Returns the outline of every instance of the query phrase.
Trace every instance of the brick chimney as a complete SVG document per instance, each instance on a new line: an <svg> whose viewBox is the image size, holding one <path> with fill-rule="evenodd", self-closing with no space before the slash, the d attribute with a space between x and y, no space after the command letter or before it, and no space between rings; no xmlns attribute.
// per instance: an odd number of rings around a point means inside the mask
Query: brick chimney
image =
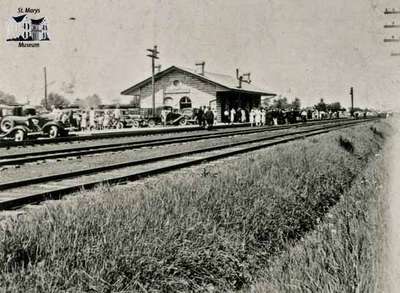
<svg viewBox="0 0 400 293"><path fill-rule="evenodd" d="M204 76L205 71L204 70L205 66L205 62L203 61L201 62L199 62L195 64L196 66L196 72L203 76Z"/></svg>
<svg viewBox="0 0 400 293"><path fill-rule="evenodd" d="M236 72L236 77L239 83L238 82L238 87L236 88L241 88L242 86L243 76L239 75L239 70L237 67Z"/></svg>

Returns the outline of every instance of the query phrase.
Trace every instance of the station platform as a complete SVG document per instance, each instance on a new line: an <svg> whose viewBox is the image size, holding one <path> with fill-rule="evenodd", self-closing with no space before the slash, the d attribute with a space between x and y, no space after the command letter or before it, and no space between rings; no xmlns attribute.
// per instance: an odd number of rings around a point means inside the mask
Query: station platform
<svg viewBox="0 0 400 293"><path fill-rule="evenodd" d="M31 140L26 140L18 142L11 140L0 140L0 148L5 147L36 145L51 143L55 143L79 141L108 138L112 138L136 136L163 134L185 132L200 131L205 129L197 125L187 125L185 126L161 126L149 128L149 127L102 130L84 131L70 131L68 137L48 138L44 137ZM214 129L221 129L245 127L250 127L250 123L238 123L230 124L218 123L213 126Z"/></svg>
<svg viewBox="0 0 400 293"><path fill-rule="evenodd" d="M191 131L203 130L205 129L197 125L187 125L183 126L161 126L151 127L135 128L113 129L102 130L80 131L71 131L70 135L82 137L102 136L115 135L129 135L127 136L144 135L158 134L167 133L184 132ZM236 123L230 124L222 123L214 124L213 128L218 129L232 128L245 127L250 127L250 123Z"/></svg>

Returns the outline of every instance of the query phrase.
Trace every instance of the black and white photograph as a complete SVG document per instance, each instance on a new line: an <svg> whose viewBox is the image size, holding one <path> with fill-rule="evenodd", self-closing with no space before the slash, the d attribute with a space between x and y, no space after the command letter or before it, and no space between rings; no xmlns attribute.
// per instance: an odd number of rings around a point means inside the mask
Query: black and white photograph
<svg viewBox="0 0 400 293"><path fill-rule="evenodd" d="M399 293L400 287L400 1L389 0L0 0L0 293L163 292L301 293Z"/></svg>

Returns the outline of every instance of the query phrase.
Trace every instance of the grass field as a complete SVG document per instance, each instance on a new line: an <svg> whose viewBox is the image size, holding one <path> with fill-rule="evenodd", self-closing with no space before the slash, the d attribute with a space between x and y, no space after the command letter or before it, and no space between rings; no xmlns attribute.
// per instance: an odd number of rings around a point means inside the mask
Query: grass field
<svg viewBox="0 0 400 293"><path fill-rule="evenodd" d="M351 188L344 193L340 202L327 213L323 220L314 231L308 234L293 246L288 245L283 253L275 257L270 263L263 279L252 287L252 293L284 292L383 292L380 282L381 272L381 255L384 248L382 233L386 230L384 216L386 207L383 198L384 186L388 177L387 160L379 152L368 164L367 168L360 173L353 183Z"/></svg>
<svg viewBox="0 0 400 293"><path fill-rule="evenodd" d="M350 191L354 179L365 170L371 157L378 153L389 130L388 126L383 122L372 125L359 126L264 150L209 166L162 176L158 179L147 179L144 183L117 189L104 187L92 192L85 192L74 199L53 204L22 217L3 222L0 231L0 284L4 290L20 292L90 292L152 292L223 291L244 289L265 276L266 268L281 263L285 266L285 258L277 262L277 257L288 252L287 247L303 241L303 236L314 229L325 217L330 208L338 202L342 195ZM280 273L277 267L276 276Z"/></svg>

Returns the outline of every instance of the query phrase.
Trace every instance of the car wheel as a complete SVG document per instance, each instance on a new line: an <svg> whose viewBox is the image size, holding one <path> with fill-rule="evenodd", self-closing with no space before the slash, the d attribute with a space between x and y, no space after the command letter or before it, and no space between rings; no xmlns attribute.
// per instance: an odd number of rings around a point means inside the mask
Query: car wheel
<svg viewBox="0 0 400 293"><path fill-rule="evenodd" d="M14 126L15 122L13 120L7 119L3 119L1 122L0 128L2 132L7 132L11 130Z"/></svg>
<svg viewBox="0 0 400 293"><path fill-rule="evenodd" d="M139 121L135 120L134 122L133 120L133 123L132 127L137 128L141 127L140 126L140 125Z"/></svg>
<svg viewBox="0 0 400 293"><path fill-rule="evenodd" d="M180 121L179 119L179 125L183 126L187 124L187 120L184 116Z"/></svg>
<svg viewBox="0 0 400 293"><path fill-rule="evenodd" d="M24 131L20 129L19 129L15 132L14 136L14 140L17 142L20 142L24 140L26 136L26 135L25 131Z"/></svg>
<svg viewBox="0 0 400 293"><path fill-rule="evenodd" d="M151 119L148 121L148 126L151 127L155 127L156 125L156 124L155 120Z"/></svg>
<svg viewBox="0 0 400 293"><path fill-rule="evenodd" d="M123 129L124 127L124 123L122 122L118 122L116 126L117 129Z"/></svg>
<svg viewBox="0 0 400 293"><path fill-rule="evenodd" d="M49 134L49 138L54 138L58 137L59 133L59 128L57 126L53 125L51 126L50 126L48 134Z"/></svg>

